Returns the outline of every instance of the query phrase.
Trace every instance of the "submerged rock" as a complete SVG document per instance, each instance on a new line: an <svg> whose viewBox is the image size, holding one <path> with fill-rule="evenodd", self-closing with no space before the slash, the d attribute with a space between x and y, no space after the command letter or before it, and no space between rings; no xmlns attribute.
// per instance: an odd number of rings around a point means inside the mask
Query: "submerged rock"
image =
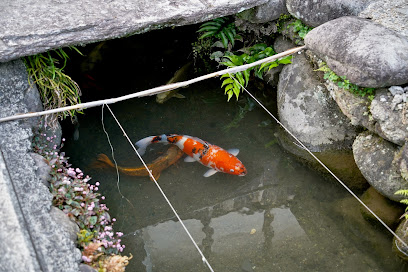
<svg viewBox="0 0 408 272"><path fill-rule="evenodd" d="M382 137L387 140L401 146L405 143L405 141L408 136L408 118L407 105L402 99L397 101L395 98L402 95L396 93L394 97L392 94L385 89L380 89L382 90L377 91L374 99L371 104L370 109L373 118L376 122L375 127L375 132Z"/></svg>
<svg viewBox="0 0 408 272"><path fill-rule="evenodd" d="M385 197L379 193L372 187L371 187L363 193L361 199L375 214L383 220L385 224L391 228L395 228L399 222L400 217L404 211L403 207ZM365 219L376 224L380 224L378 221L365 207L361 206L360 210Z"/></svg>
<svg viewBox="0 0 408 272"><path fill-rule="evenodd" d="M340 76L345 76L353 83L363 87L371 87L376 88L394 85L400 85L408 82L408 39L401 35L380 25L367 20L356 17L346 16L330 21L314 29L307 34L305 38L305 43L308 48L325 60L330 69Z"/></svg>
<svg viewBox="0 0 408 272"><path fill-rule="evenodd" d="M354 250L362 248L362 244L372 245L370 251L376 253L377 258L389 259L395 256L390 251L390 241L388 233L384 231L379 232L377 227L368 222L364 218L360 211L361 205L354 197L350 196L331 203L334 216L336 216L340 220L344 220L349 227L347 231L347 237L353 241L353 246ZM353 269L349 271L359 271L354 269Z"/></svg>
<svg viewBox="0 0 408 272"><path fill-rule="evenodd" d="M408 261L408 247L405 247L399 240L394 237L393 240L393 250L397 253L399 257L407 261ZM397 236L401 238L407 245L408 243L408 234L407 236L408 230L408 223L407 219L404 218L402 222L399 225L395 232Z"/></svg>
<svg viewBox="0 0 408 272"><path fill-rule="evenodd" d="M406 181L401 176L399 172L399 165L393 161L398 157L398 147L376 135L369 132L363 132L356 138L353 144L353 152L356 164L367 181L377 191L389 199L396 201L400 201L403 197L399 195L395 195L396 191L406 188Z"/></svg>
<svg viewBox="0 0 408 272"><path fill-rule="evenodd" d="M344 16L357 15L373 0L362 0L358 1L350 0L315 0L311 1L297 0L287 0L287 3L286 3L289 13L295 17L302 20L306 24L315 27L332 20Z"/></svg>

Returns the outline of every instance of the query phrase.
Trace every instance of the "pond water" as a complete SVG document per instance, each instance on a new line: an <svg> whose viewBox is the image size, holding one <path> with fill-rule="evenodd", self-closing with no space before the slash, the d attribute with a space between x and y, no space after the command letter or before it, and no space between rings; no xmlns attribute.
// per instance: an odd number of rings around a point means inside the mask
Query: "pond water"
<svg viewBox="0 0 408 272"><path fill-rule="evenodd" d="M215 271L408 271L406 266L391 250L392 238L383 227L373 226L362 218L359 204L334 179L328 180L295 160L281 149L275 136L279 128L271 118L258 106L247 112L241 122L230 124L250 105L244 93L240 102L227 102L217 78L192 85L179 91L186 97L182 99L173 98L163 104L157 104L154 97L135 99L109 105L133 142L147 136L174 133L195 136L226 149L240 148L238 157L248 169L248 175L241 177L220 173L207 178L202 175L209 169L198 163L186 163L182 159L161 173L159 183ZM64 136L67 140L64 149L73 166L79 168L92 177L91 183L100 182L99 191L104 195L112 217L116 217L115 230L124 233L123 242L126 246L124 253L134 257L125 271L209 271L197 251L154 183L147 177L127 176L122 173L118 184L115 170L109 169L98 169L91 166L99 154L103 153L112 158L109 144L102 128L100 107L85 110L85 115L79 115L79 126L63 125ZM114 97L163 85L171 78L176 70L192 59L191 43L197 40L197 25L157 31L80 48L86 57L72 57L67 69L83 90L82 102ZM120 166L141 167L141 163L109 112L105 107L104 124L115 151L115 158ZM166 151L168 146L157 144L150 146L144 158L149 163ZM259 97L272 97L267 106L273 113L277 111L273 102L274 90L267 90L256 81Z"/></svg>
<svg viewBox="0 0 408 272"><path fill-rule="evenodd" d="M197 163L187 163L182 160L163 171L158 181L215 271L404 271L407 267L391 252L392 238L384 228L370 225L361 217L359 203L333 180L324 179L318 174L299 163L281 149L274 135L278 128L273 122L266 126L270 118L259 106L247 113L235 128L225 129L240 110L234 101L228 103L219 86L220 80L210 80L205 82L192 85L179 91L187 98L181 99L173 98L161 105L157 104L154 97L135 99L111 105L113 111L133 142L147 136L168 133L177 133L195 136L226 149L240 148L239 158L247 168L248 174L242 177L219 173L207 178L202 176L208 169ZM95 169L89 166L101 152L111 157L111 150L101 124L101 108L92 108L79 118L79 138L75 141L73 132L65 131L66 143L64 149L72 164L91 176L93 182L100 181L100 193L105 196L111 215L116 218L115 230L124 232L123 242L126 246L124 253L134 255L126 271L209 271L200 256L155 185L149 178L121 175L119 184L114 170ZM140 162L109 112L105 108L104 123L114 148L116 160L120 166L141 166ZM168 146L157 144L152 146L145 155L148 163L165 151Z"/></svg>

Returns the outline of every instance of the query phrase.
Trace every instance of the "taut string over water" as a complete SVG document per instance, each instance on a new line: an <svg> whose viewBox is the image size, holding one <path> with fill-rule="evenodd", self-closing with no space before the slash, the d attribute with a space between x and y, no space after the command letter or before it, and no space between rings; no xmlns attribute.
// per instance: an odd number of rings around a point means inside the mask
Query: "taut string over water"
<svg viewBox="0 0 408 272"><path fill-rule="evenodd" d="M123 133L123 134L130 144L140 160L148 172L151 178L168 204L180 223L187 234L199 253L200 253L203 262L207 265L210 270L210 271L214 271L213 269L204 255L200 249L192 236L179 216L175 209L158 183L152 172L144 161L125 131L108 105L106 105L106 106L110 112ZM117 165L116 163L116 168L118 172L118 170ZM103 106L102 108L102 116L103 114ZM119 185L117 182L117 184L119 190Z"/></svg>

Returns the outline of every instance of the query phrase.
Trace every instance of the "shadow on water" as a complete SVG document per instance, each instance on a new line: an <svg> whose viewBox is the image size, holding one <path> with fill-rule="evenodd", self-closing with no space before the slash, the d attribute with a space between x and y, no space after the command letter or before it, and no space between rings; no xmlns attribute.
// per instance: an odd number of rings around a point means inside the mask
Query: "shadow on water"
<svg viewBox="0 0 408 272"><path fill-rule="evenodd" d="M159 183L208 259L215 271L401 271L405 269L404 265L391 251L391 238L384 229L377 229L363 220L357 202L333 180L327 180L294 160L278 146L274 137L277 127L273 122L265 127L270 117L258 107L251 111L239 122L237 128L224 129L233 120L239 110L235 102L226 102L218 80L209 80L180 90L186 99L172 99L161 105L156 103L154 97L135 99L111 105L113 111L133 142L147 136L165 133L177 133L195 136L227 149L240 148L238 157L246 166L248 173L244 178L220 173L208 178L202 176L208 169L197 163L186 163L181 160L161 173ZM94 169L89 166L101 152L111 157L111 151L101 124L101 108L86 109L86 114L79 116L79 139L74 141L72 131L64 130L67 141L64 149L72 164L91 176L93 182L100 181L100 193L106 196L106 202L112 216L116 218L115 230L124 232L123 242L126 246L125 253L134 255L126 271L208 271L196 250L153 182L147 177L135 177L120 175L119 189L132 205L119 194L115 171ZM141 166L139 160L110 114L105 110L105 127L110 137L118 164L122 166ZM150 162L165 150L164 145L152 145L145 157ZM137 89L155 87L165 82L154 84L154 74L143 78L143 83ZM135 91L137 79L131 79L124 87ZM118 92L110 91L109 97L119 96ZM114 81L110 81L109 89L115 86ZM116 77L116 81L125 79Z"/></svg>

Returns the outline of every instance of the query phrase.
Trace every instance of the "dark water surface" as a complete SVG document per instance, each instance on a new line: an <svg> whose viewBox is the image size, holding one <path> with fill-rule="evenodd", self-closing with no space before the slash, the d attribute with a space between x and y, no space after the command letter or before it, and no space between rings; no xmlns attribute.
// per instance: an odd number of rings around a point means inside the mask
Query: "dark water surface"
<svg viewBox="0 0 408 272"><path fill-rule="evenodd" d="M235 102L227 103L217 80L193 85L180 91L185 95L186 99L172 99L162 105L157 104L152 97L131 100L110 106L133 142L147 136L165 133L179 133L198 137L225 149L240 148L238 157L246 166L248 173L244 178L220 173L207 178L202 176L208 169L197 163L186 163L182 160L164 171L159 178L160 184L215 271L404 271L404 265L391 251L391 238L383 227L376 228L362 219L358 202L333 180L325 180L321 176L295 161L279 147L273 133L278 129L274 122L268 126L262 126L270 117L259 107L248 113L238 126L227 131L223 129L233 120L238 109ZM74 142L72 133L65 135L67 142L64 150L74 167L78 167L91 176L93 182L100 181L100 193L106 196L106 202L112 216L116 218L115 230L124 232L123 242L126 246L125 254L132 254L133 258L125 271L209 271L198 253L153 182L147 177L132 177L121 174L119 184L120 190L130 203L120 195L117 185L116 171L93 169L88 166L100 152L111 156L111 151L101 124L101 108L86 110L86 115L80 117L79 138ZM110 136L118 164L122 166L141 166L139 160L108 111L105 109L105 127ZM146 153L146 161L150 161L166 150L167 146L156 144Z"/></svg>

